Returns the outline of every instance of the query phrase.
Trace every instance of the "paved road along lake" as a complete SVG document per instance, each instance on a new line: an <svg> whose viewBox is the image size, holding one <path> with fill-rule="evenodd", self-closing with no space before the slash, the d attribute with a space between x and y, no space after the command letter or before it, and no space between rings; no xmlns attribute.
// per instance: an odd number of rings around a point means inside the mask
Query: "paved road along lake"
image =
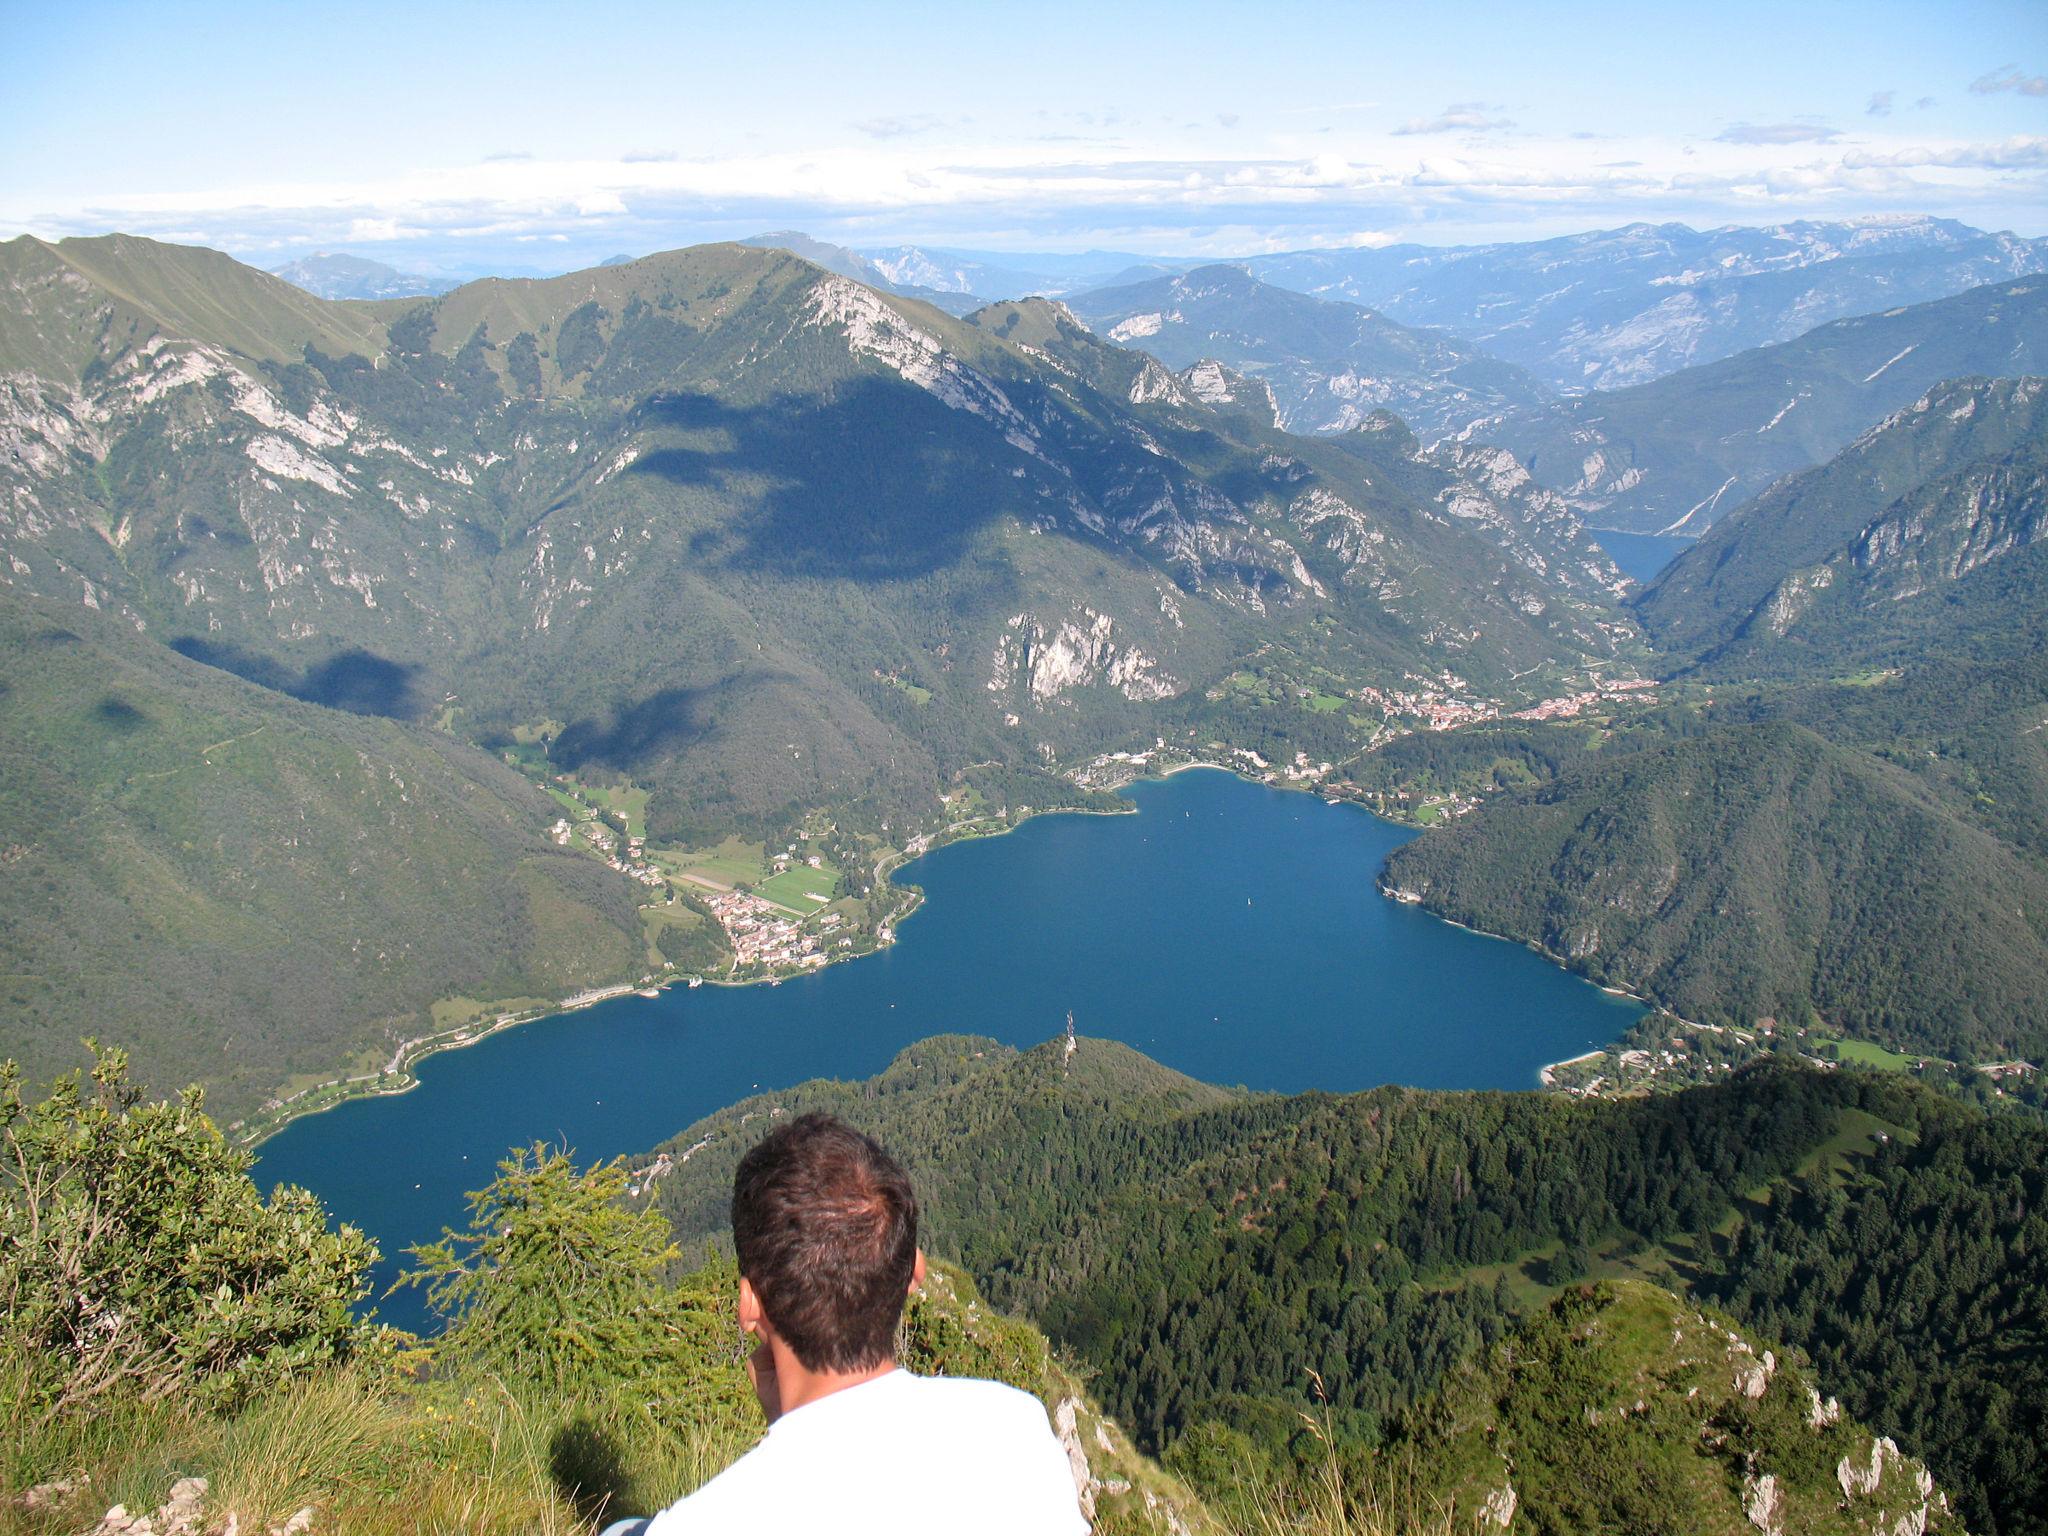
<svg viewBox="0 0 2048 1536"><path fill-rule="evenodd" d="M707 1113L754 1092L821 1076L869 1076L905 1045L938 1032L976 1032L1022 1046L1052 1038L1071 1008L1081 1033L1121 1040L1196 1078L1274 1090L1354 1090L1389 1082L1436 1088L1533 1088L1540 1066L1613 1040L1641 1009L1570 976L1524 948L1450 926L1378 894L1374 879L1387 851L1416 834L1351 806L1247 783L1221 771L1194 770L1128 788L1136 816L1040 816L1005 837L952 844L910 865L898 876L928 893L890 950L777 986L671 988L655 999L630 996L522 1026L418 1064L419 1086L405 1095L356 1101L294 1123L261 1148L257 1181L303 1183L392 1255L461 1218L464 1192L483 1185L510 1146L565 1142L585 1161L643 1151ZM407 1292L380 1307L392 1322L419 1324L418 1303Z"/></svg>

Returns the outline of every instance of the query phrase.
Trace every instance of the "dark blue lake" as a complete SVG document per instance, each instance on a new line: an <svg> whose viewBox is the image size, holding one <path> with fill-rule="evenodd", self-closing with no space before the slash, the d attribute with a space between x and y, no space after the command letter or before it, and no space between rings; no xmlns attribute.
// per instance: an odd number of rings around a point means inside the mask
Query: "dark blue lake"
<svg viewBox="0 0 2048 1536"><path fill-rule="evenodd" d="M257 1181L302 1183L394 1254L461 1218L464 1192L484 1184L506 1149L538 1140L567 1143L584 1161L643 1151L709 1112L754 1092L820 1076L869 1076L906 1044L942 1031L976 1032L1025 1047L1058 1034L1071 1008L1081 1033L1121 1040L1196 1078L1260 1088L1354 1090L1389 1082L1436 1088L1533 1088L1540 1066L1612 1040L1641 1012L1515 945L1461 930L1378 895L1374 879L1387 851L1416 834L1360 810L1198 769L1129 788L1136 816L1041 816L1005 837L953 844L912 864L901 875L929 897L885 952L777 986L672 988L656 999L627 997L516 1028L418 1064L419 1087L402 1096L356 1101L294 1123L261 1148ZM391 1321L416 1325L421 1318L410 1292L381 1306Z"/></svg>

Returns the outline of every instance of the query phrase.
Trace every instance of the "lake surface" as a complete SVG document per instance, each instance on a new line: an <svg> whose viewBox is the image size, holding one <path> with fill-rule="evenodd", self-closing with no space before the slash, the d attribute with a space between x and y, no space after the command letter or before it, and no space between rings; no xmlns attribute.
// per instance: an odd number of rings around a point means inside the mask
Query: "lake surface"
<svg viewBox="0 0 2048 1536"><path fill-rule="evenodd" d="M1355 1090L1390 1082L1437 1088L1533 1088L1540 1066L1612 1041L1642 1010L1569 975L1522 947L1456 928L1378 894L1374 880L1386 853L1415 833L1355 808L1198 769L1127 789L1136 816L1039 816L1005 837L952 844L908 866L897 878L923 887L928 898L887 951L776 986L671 988L654 1000L631 996L518 1027L418 1064L419 1087L401 1096L356 1101L295 1122L262 1146L255 1178L304 1184L393 1255L462 1218L464 1192L486 1183L506 1149L538 1140L569 1145L583 1161L645 1151L704 1115L750 1094L820 1076L870 1076L909 1043L940 1032L974 1032L1026 1047L1057 1035L1070 1008L1082 1034L1119 1039L1196 1078L1257 1088ZM410 1291L380 1305L388 1320L417 1327L419 1307Z"/></svg>
<svg viewBox="0 0 2048 1536"><path fill-rule="evenodd" d="M1610 556L1624 573L1640 583L1648 583L1667 565L1695 543L1697 539L1681 536L1634 533L1594 528L1586 531Z"/></svg>

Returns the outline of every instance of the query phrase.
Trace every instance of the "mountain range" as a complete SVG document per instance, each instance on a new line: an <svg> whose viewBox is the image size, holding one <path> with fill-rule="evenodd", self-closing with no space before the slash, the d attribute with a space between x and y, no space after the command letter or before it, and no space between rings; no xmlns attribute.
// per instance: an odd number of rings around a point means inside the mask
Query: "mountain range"
<svg viewBox="0 0 2048 1536"><path fill-rule="evenodd" d="M405 272L380 262L347 253L318 252L274 269L274 274L322 299L370 300L438 294L457 286L459 281Z"/></svg>
<svg viewBox="0 0 2048 1536"><path fill-rule="evenodd" d="M2033 278L1853 321L1616 395L1507 411L1502 424L1661 392L1640 440L1759 413L1794 374L1815 382L1796 407L1833 424L1801 451L1841 456L1774 487L1637 597L1561 498L1479 430L1429 446L1384 408L1303 436L1282 424L1323 365L1401 378L1403 408L1451 426L1482 389L1536 392L1530 378L1344 303L1289 294L1229 266L1059 301L994 302L957 317L767 245L701 246L544 280L481 280L440 296L332 303L214 253L118 238L1 246L0 397L8 438L0 534L24 677L43 632L74 631L113 669L160 677L207 746L263 700L296 700L307 753L344 741L409 785L427 750L537 834L543 805L463 747L588 806L637 795L626 829L658 851L787 838L826 814L839 866L863 870L943 826L970 774L1011 774L1000 804L1069 804L1063 773L1097 753L1169 742L1191 755L1239 750L1326 784L1398 794L1400 756L1367 756L1419 726L1495 722L1439 784L1471 814L1396 855L1388 885L1697 1017L1783 1017L1963 1059L2034 1049L2043 776L2023 716L2036 684L2039 399L2033 382L1953 380L1902 399L1876 392L1979 362L2031 366L2041 312ZM472 1019L582 984L637 981L696 920L651 868L634 917L602 867L565 884L546 844L498 836L463 867L492 869L515 932L571 932L561 968L488 967L454 919L437 928L425 885L394 890L413 942L352 955L305 1050L266 1043L222 1091L236 1110L326 1059L381 1064L453 1012ZM165 861L181 881L132 888L135 944L167 947L185 910L238 900L234 859L194 857L181 815L153 808L154 714L114 719L18 708L20 750L58 762L92 740L125 785L93 836ZM31 1064L63 1060L85 998L121 1017L60 952L120 860L101 851L4 930ZM1963 966L1900 970L1896 940L1940 911ZM67 865L30 799L18 800L7 842L43 870ZM2005 680L1970 711L1931 719L1926 701L1970 666ZM1597 698L1573 752L1551 751L1540 717ZM1671 691L1644 710L1600 679L1661 671ZM266 825L278 787L249 781L221 791ZM265 1006L255 963L236 1006L284 1014L288 968ZM417 798L350 813L392 828L431 809ZM338 819L309 880L348 868ZM65 626L48 605L99 610ZM1793 836L1802 862L1770 867Z"/></svg>
<svg viewBox="0 0 2048 1536"><path fill-rule="evenodd" d="M1681 224L1640 224L1541 241L1445 248L1404 245L1253 257L1247 264L1262 281L1372 307L1405 324L1446 328L1562 390L1615 389L1796 337L1830 320L1939 298L1970 288L2048 270L2048 241L1980 231L1949 219L1887 217L1697 231Z"/></svg>
<svg viewBox="0 0 2048 1536"><path fill-rule="evenodd" d="M1380 410L1392 412L1428 440L1457 434L1481 421L1548 400L1551 393L1521 369L1461 344L1445 333L1411 329L1356 305L1326 302L1258 281L1242 266L1219 264L1117 287L1089 290L1068 300L1073 312L1106 339L1141 349L1180 369L1211 359L1267 384L1274 392L1282 427L1300 434L1348 431Z"/></svg>
<svg viewBox="0 0 2048 1536"><path fill-rule="evenodd" d="M939 793L976 762L1031 768L1172 732L1200 743L1230 732L1236 662L1276 641L1347 691L1427 678L1452 694L1565 685L1638 643L1613 602L1626 583L1566 509L1496 453L1451 445L1430 454L1393 418L1376 417L1339 440L1285 434L1267 389L1211 362L1181 371L1103 342L1048 301L987 306L965 321L865 287L777 249L707 246L541 282L484 280L437 298L334 305L214 253L114 238L0 246L0 273L15 299L0 327L8 445L0 535L12 591L99 610L129 645L168 649L306 702L424 724L514 757L539 745L552 772L646 788L646 836L663 845L783 833L820 806L875 851L942 816ZM70 1038L69 1022L31 1008L28 1058L53 1060ZM428 1022L417 1014L358 1026L386 1050ZM21 940L8 971L47 974L46 938ZM1320 728L1290 696L1280 730ZM31 818L9 840L45 847Z"/></svg>
<svg viewBox="0 0 2048 1536"><path fill-rule="evenodd" d="M1827 323L1790 342L1764 347L1626 389L1599 392L1517 413L1475 428L1477 435L1509 446L1537 478L1598 526L1641 532L1694 535L1783 476L1822 462L1942 380L1971 375L2014 376L2048 371L2048 279L2030 277L1971 289L1949 297Z"/></svg>

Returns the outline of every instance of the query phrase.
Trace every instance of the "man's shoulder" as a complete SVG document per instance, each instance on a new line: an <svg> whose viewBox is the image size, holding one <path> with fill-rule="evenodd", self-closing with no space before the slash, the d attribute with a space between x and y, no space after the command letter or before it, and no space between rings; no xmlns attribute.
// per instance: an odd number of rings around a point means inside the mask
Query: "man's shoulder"
<svg viewBox="0 0 2048 1536"><path fill-rule="evenodd" d="M1039 1397L1002 1382L980 1378L913 1375L907 1372L905 1385L918 1401L939 1412L967 1414L991 1418L1011 1418L1050 1430L1049 1416Z"/></svg>

